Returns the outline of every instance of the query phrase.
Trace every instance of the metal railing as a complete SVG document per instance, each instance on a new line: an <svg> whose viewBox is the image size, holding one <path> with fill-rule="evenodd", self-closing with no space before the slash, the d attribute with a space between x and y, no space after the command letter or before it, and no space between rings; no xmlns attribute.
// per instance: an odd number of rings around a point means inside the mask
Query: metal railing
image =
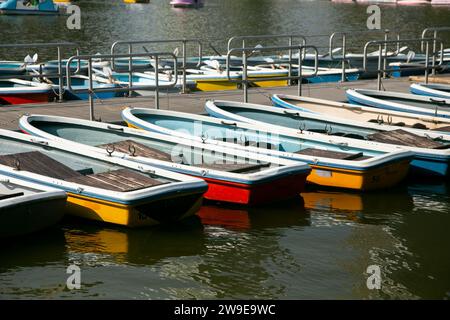
<svg viewBox="0 0 450 320"><path fill-rule="evenodd" d="M134 46L138 45L165 44L169 43L181 45L182 49L182 67L181 69L183 73L182 94L187 92L186 80L187 58L187 43L196 43L198 50L198 61L197 66L200 66L202 62L202 58L203 46L201 40L197 39L171 39L169 40L148 40L126 41L128 40L114 42L111 47L111 55L114 55L117 47L120 45L128 45L128 54L132 54ZM129 61L129 70L128 68L130 86L132 84L132 78L133 62L131 58ZM115 61L111 59L111 68L115 71ZM175 71L175 76L178 77L178 75ZM145 50L147 48L143 47Z"/></svg>
<svg viewBox="0 0 450 320"><path fill-rule="evenodd" d="M329 50L328 54L331 60L342 61L342 74L341 81L344 82L346 81L346 73L345 71L346 67L347 41L349 35L373 34L377 34L382 33L384 36L384 41L389 41L389 34L391 34L391 31L387 29L383 30L368 30L345 32L336 32L330 35L329 40ZM342 45L341 49L342 53L339 59L334 56L334 51L338 48L334 48L334 44L336 36L342 36ZM396 49L397 55L400 50L400 45L398 42ZM400 33L394 33L398 40L400 40ZM383 63L384 69L386 66L386 59L384 59ZM383 49L387 52L387 44L385 44Z"/></svg>
<svg viewBox="0 0 450 320"><path fill-rule="evenodd" d="M377 74L377 90L381 90L381 78L382 74L392 72L397 70L392 68L382 67L382 61L388 57L387 52L382 50L386 44L417 43L425 42L425 63L424 67L420 67L404 68L403 71L412 70L424 70L425 74L425 83L428 83L429 70L435 69L442 65L443 59L443 55L441 55L441 61L439 65L429 67L429 59L430 55L429 48L429 43L437 39L434 38L416 38L414 39L390 40L377 40L369 41L365 44L364 48L363 67L364 71L368 71L367 65L368 55L368 48L371 46L378 46L378 69L376 70ZM443 49L443 41L438 41L441 45L441 52ZM432 56L436 55L436 51L432 51Z"/></svg>
<svg viewBox="0 0 450 320"><path fill-rule="evenodd" d="M79 46L75 43L69 42L61 42L57 43L42 43L20 44L0 44L0 49L5 48L21 48L25 49L38 48L57 48L57 58L58 64L57 73L46 73L45 76L48 77L58 77L59 83L58 101L61 102L63 101L63 84L62 61L61 52L62 48L70 47L75 48ZM14 78L23 79L32 79L37 77L42 79L43 75L42 71L43 63L39 64L39 70L38 75L34 74L22 74L14 75ZM0 76L0 79L10 79L12 75L7 75L5 76ZM76 72L77 74L80 70L81 66L81 62L78 62ZM79 50L76 48L76 54L79 55ZM24 67L26 64L24 61Z"/></svg>
<svg viewBox="0 0 450 320"><path fill-rule="evenodd" d="M432 47L433 52L436 52L436 46L438 38L438 33L441 32L450 32L450 27L432 27L424 29L421 35L422 39L426 38L427 33L432 32L433 32L433 38L436 40L433 40ZM433 55L432 60L433 67L436 63L436 57L437 56ZM421 45L421 50L423 53L424 49L424 43L422 40ZM435 75L435 69L432 70L432 75ZM444 53L442 50L441 52L442 56Z"/></svg>
<svg viewBox="0 0 450 320"><path fill-rule="evenodd" d="M289 50L298 50L298 59L297 76L292 76L292 74L285 77L258 77L256 81L270 81L285 80L289 81L294 80L298 80L298 95L301 95L302 91L302 79L316 76L318 71L318 49L314 46L309 46L296 45L292 46L278 46L262 47L257 50L264 51ZM233 48L227 51L226 63L227 77L228 81L243 84L244 98L244 102L248 102L248 85L250 81L248 79L248 63L247 59L248 53L253 51L256 49L252 47L253 48ZM233 53L239 53L241 52L243 56L242 67L242 77L239 79L232 79L230 72L230 60ZM315 60L314 67L314 71L310 74L306 76L302 76L302 62L307 50L311 50L314 51Z"/></svg>
<svg viewBox="0 0 450 320"><path fill-rule="evenodd" d="M305 46L307 41L305 36L298 34L280 34L276 35L258 35L240 36L236 36L232 37L228 40L227 47L227 51L231 51L233 42L240 41L242 45L241 48L246 48L246 41L251 40L265 40L272 39L270 40L288 39L287 46L294 46L293 42L296 38L301 40L301 46ZM292 50L288 50L288 55L289 59L288 64L288 75L291 76L292 74ZM291 80L289 80L289 84L291 84ZM255 50L255 48L252 49Z"/></svg>
<svg viewBox="0 0 450 320"><path fill-rule="evenodd" d="M81 55L73 56L69 58L66 65L67 77L67 87L71 92L78 93L88 93L89 95L90 120L95 120L94 109L94 99L93 95L98 92L114 92L123 91L148 90L155 89L155 108L159 110L159 61L160 57L173 57L175 75L177 71L177 57L172 52L149 52L147 53L123 54L99 55ZM93 83L93 60L102 59L129 58L131 59L137 57L147 57L150 59L155 58L155 85L145 85L133 86L131 82L126 86L122 88L113 87L111 88L104 87L94 88ZM87 89L76 89L72 87L70 65L73 60L84 60L88 62L88 71L89 85ZM176 76L172 82L165 83L165 87L173 87L177 84L178 77Z"/></svg>

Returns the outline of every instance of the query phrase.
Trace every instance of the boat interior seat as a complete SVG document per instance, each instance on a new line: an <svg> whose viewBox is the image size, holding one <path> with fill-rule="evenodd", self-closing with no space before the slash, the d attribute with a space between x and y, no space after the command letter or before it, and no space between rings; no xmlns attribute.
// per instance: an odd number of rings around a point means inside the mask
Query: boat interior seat
<svg viewBox="0 0 450 320"><path fill-rule="evenodd" d="M432 131L437 131L450 132L450 126L445 126L443 127L432 129Z"/></svg>
<svg viewBox="0 0 450 320"><path fill-rule="evenodd" d="M0 156L0 164L2 164L16 169L17 170L22 170L58 179L64 179L82 175L81 173L76 171L52 158L38 151L27 152L4 155Z"/></svg>
<svg viewBox="0 0 450 320"><path fill-rule="evenodd" d="M22 196L25 194L22 192L16 192L18 193L4 194L0 194L0 200L3 200L12 198Z"/></svg>
<svg viewBox="0 0 450 320"><path fill-rule="evenodd" d="M128 169L119 169L117 170L87 175L75 176L64 180L67 181L104 189L113 191L126 192L134 191L167 183L169 182L163 182L138 173Z"/></svg>
<svg viewBox="0 0 450 320"><path fill-rule="evenodd" d="M299 154L320 157L330 158L344 160L359 160L357 161L368 159L372 157L366 156L364 156L363 152L353 153L340 152L336 151L327 150L311 148L306 148L296 152L294 153Z"/></svg>
<svg viewBox="0 0 450 320"><path fill-rule="evenodd" d="M172 162L172 158L170 154L137 142L129 139L128 140L124 140L112 143L99 145L97 147L105 149L112 152L116 151L128 154L134 156L138 156L150 158L159 160Z"/></svg>
<svg viewBox="0 0 450 320"><path fill-rule="evenodd" d="M450 144L443 144L439 142L433 140L426 137L420 136L404 130L400 129L388 131L383 131L368 135L368 139L372 141L391 144L407 146L420 148L437 149L445 149L450 147Z"/></svg>
<svg viewBox="0 0 450 320"><path fill-rule="evenodd" d="M272 150L277 150L274 144L268 142L251 140L240 141L238 138L228 138L225 137L221 138L216 138L213 140L219 141L233 143L245 146L258 147L267 149Z"/></svg>

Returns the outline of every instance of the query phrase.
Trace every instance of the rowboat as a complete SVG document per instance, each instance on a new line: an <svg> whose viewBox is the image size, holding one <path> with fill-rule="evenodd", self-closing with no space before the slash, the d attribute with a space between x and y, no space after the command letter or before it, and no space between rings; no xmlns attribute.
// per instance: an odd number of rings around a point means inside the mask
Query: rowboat
<svg viewBox="0 0 450 320"><path fill-rule="evenodd" d="M23 235L39 231L54 225L59 222L64 215L64 211L67 197L65 192L60 190L10 177L0 174L0 238Z"/></svg>
<svg viewBox="0 0 450 320"><path fill-rule="evenodd" d="M59 14L59 10L58 6L54 4L52 0L38 0L34 1L18 0L8 0L0 4L0 14L11 15L55 15Z"/></svg>
<svg viewBox="0 0 450 320"><path fill-rule="evenodd" d="M68 196L67 213L87 219L131 227L149 226L165 222L175 221L194 214L201 204L203 194L208 186L202 180L171 172L142 164L136 164L124 160L106 156L79 148L75 151L72 145L66 145L20 133L1 129L0 134L0 173L9 177L65 191Z"/></svg>
<svg viewBox="0 0 450 320"><path fill-rule="evenodd" d="M150 131L162 133L170 137L181 137L229 148L233 148L261 154L266 154L274 157L293 160L309 164L312 169L311 174L306 178L309 183L325 186L361 190L368 190L389 187L396 184L406 176L412 155L409 151L401 151L396 147L382 146L378 149L371 149L359 142L341 143L339 137L330 137L310 132L279 132L266 126L259 126L236 121L170 111L154 110L139 108L127 108L122 111L122 117L130 126ZM207 101L206 110L212 114L212 108L217 102Z"/></svg>
<svg viewBox="0 0 450 320"><path fill-rule="evenodd" d="M62 74L65 75L67 74L67 67L68 59L61 59L61 63L57 60L51 60L41 64L34 63L30 63L25 66L26 70L31 73L32 72L36 74L42 73L43 74L58 74L58 65L60 65ZM71 74L81 74L86 75L88 72L88 62L85 60L72 60L69 67Z"/></svg>
<svg viewBox="0 0 450 320"><path fill-rule="evenodd" d="M64 77L63 84L63 96L65 100L89 100L89 95L88 91L89 87L89 77L82 75L72 75L71 78L71 83L72 91L67 86L67 77ZM92 83L94 89L117 88L121 85L114 83L109 83L109 80L98 76L94 75ZM55 94L59 93L59 77L43 77L42 79L45 83L50 84ZM108 99L124 95L121 93L112 91L110 92L95 92L94 98L101 99ZM78 90L85 90L85 92L75 92ZM37 78L35 81L39 81Z"/></svg>
<svg viewBox="0 0 450 320"><path fill-rule="evenodd" d="M37 83L38 82L16 79L0 80L0 104L22 104L33 103L48 102L53 94L52 88L49 84Z"/></svg>
<svg viewBox="0 0 450 320"><path fill-rule="evenodd" d="M25 132L57 141L66 145L71 144L74 150L89 150L105 156L110 154L112 158L124 159L139 164L146 164L204 179L208 184L208 190L205 194L205 198L210 200L248 205L255 205L297 197L304 187L306 178L310 171L309 167L304 163L293 162L289 160L273 158L240 150L231 149L164 135L105 123L94 122L71 118L38 115L21 117L20 128Z"/></svg>
<svg viewBox="0 0 450 320"><path fill-rule="evenodd" d="M419 115L425 115L439 117L450 118L450 99L446 99L434 97L418 96L419 95L388 91L381 91L365 89L350 89L346 91L348 101L354 104L365 105L377 108L412 113Z"/></svg>
<svg viewBox="0 0 450 320"><path fill-rule="evenodd" d="M436 131L448 131L450 128L450 119L397 111L375 108L367 106L345 103L328 100L299 96L277 94L272 96L272 102L275 106L295 110L316 113L345 118L350 121L358 121L374 123L382 125L392 125L410 128L424 129Z"/></svg>
<svg viewBox="0 0 450 320"><path fill-rule="evenodd" d="M146 96L153 95L153 92L156 88L156 78L154 74L137 72L132 72L132 83L133 87L136 87L135 94L142 96ZM103 78L109 78L112 83L119 86L125 87L130 85L129 78L129 73L113 72L109 75L104 72L97 69L93 69L96 76ZM158 78L159 89L170 92L175 91L181 90L182 86L182 79L178 79L174 87L170 86L173 81L171 77L166 77L161 73ZM187 88L193 90L196 86L196 82L187 78L186 83ZM142 89L138 88L142 86Z"/></svg>
<svg viewBox="0 0 450 320"><path fill-rule="evenodd" d="M175 8L197 8L203 6L203 0L172 0L170 3L171 6Z"/></svg>
<svg viewBox="0 0 450 320"><path fill-rule="evenodd" d="M419 83L415 84L411 84L410 88L410 92L414 94L426 96L430 96L447 99L450 99L450 85L440 84L432 84Z"/></svg>
<svg viewBox="0 0 450 320"><path fill-rule="evenodd" d="M26 70L23 64L23 63L15 61L0 61L0 75L15 75L24 74Z"/></svg>
<svg viewBox="0 0 450 320"><path fill-rule="evenodd" d="M442 176L449 174L450 158L450 135L423 130L392 126L387 124L370 123L345 119L341 117L334 117L323 114L317 114L309 112L295 111L268 106L220 101L208 105L208 112L214 116L261 126L269 126L277 132L290 132L295 135L300 130L307 132L323 134L329 137L339 137L341 143L351 144L356 141L364 148L378 150L382 147L396 146L414 153L414 160L410 163L414 173L419 173L423 175Z"/></svg>

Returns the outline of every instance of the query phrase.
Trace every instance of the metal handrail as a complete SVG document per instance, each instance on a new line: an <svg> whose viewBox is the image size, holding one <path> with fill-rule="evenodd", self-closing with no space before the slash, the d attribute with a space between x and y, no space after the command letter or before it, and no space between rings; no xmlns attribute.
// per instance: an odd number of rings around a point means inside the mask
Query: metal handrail
<svg viewBox="0 0 450 320"><path fill-rule="evenodd" d="M422 39L426 38L426 34L429 32L433 31L433 38L437 40L438 38L438 32L445 31L449 32L450 31L450 27L431 27L424 29L421 35ZM436 50L436 41L433 41L432 49L434 53ZM436 62L436 58L433 54L432 61L432 65L434 66ZM421 50L423 53L424 42L421 42ZM433 69L432 72L433 75L435 75L435 69ZM441 55L443 55L443 49L441 52Z"/></svg>
<svg viewBox="0 0 450 320"><path fill-rule="evenodd" d="M288 39L288 46L293 46L293 39L301 39L301 46L305 46L307 41L305 36L300 34L279 34L275 35L256 35L240 36L236 36L229 38L227 46L227 51L230 51L232 43L238 40L243 42L241 48L246 48L246 40L254 40L259 39L257 40L272 39ZM292 50L289 50L288 55L289 56L288 71L289 76L293 75L292 74L292 68L291 64L292 58Z"/></svg>
<svg viewBox="0 0 450 320"><path fill-rule="evenodd" d="M381 74L389 72L396 71L396 70L391 68L381 67L381 61L386 59L388 56L386 51L383 52L382 47L385 45L395 43L419 43L422 41L426 42L425 67L421 68L413 67L415 68L407 68L404 70L425 70L425 83L428 83L428 72L430 69L432 70L442 65L443 61L443 55L441 55L441 60L439 65L435 66L429 66L429 42L437 39L433 38L416 38L414 39L390 40L375 40L369 41L365 44L364 48L363 59L363 67L364 71L368 72L367 63L368 57L367 55L369 46L378 45L378 68L376 71L378 75L377 80L377 86L378 90L381 90ZM443 50L443 42L439 41L441 45L441 50ZM434 51L433 55L437 54Z"/></svg>
<svg viewBox="0 0 450 320"><path fill-rule="evenodd" d="M342 76L341 81L344 82L346 81L345 65L346 61L347 35L352 34L350 35L361 34L365 34L384 33L384 40L387 41L389 36L391 32L388 28L383 30L363 30L359 31L339 32L335 32L330 35L329 40L329 52L328 54L331 60L338 60L336 61L342 60ZM339 35L342 36L342 54L340 59L336 58L333 54L335 49L333 46L334 42L334 38ZM400 48L399 42L396 49L397 53L399 52ZM397 40L400 40L400 34L396 32ZM386 67L386 58L383 62L384 67ZM383 50L387 51L387 45L385 45Z"/></svg>
<svg viewBox="0 0 450 320"><path fill-rule="evenodd" d="M318 71L318 51L317 47L309 45L307 46L295 45L293 46L273 46L260 48L259 50L264 51L287 50L298 50L298 75L293 77L291 73L286 77L258 77L258 81L285 80L298 80L298 95L301 95L302 91L302 78L307 78L316 76ZM236 83L243 83L244 98L244 102L248 102L248 85L247 60L248 52L252 52L255 48L251 47L243 48L232 48L227 52L226 63L226 72L228 81ZM230 60L234 52L242 52L243 58L243 62L242 79L232 79L230 72ZM307 76L302 76L302 62L307 49L313 50L315 57L314 72Z"/></svg>
<svg viewBox="0 0 450 320"><path fill-rule="evenodd" d="M174 62L174 67L175 75L177 72L177 57L172 52L150 52L146 53L122 54L100 55L81 55L73 56L69 58L66 65L67 79L67 88L71 91L77 93L89 93L90 120L95 120L94 111L94 102L93 95L97 92L107 92L128 91L130 92L134 90L148 90L155 87L155 108L159 110L159 68L158 63L160 57L172 57ZM93 82L92 59L98 59L133 58L135 57L148 57L150 60L153 56L156 62L155 77L155 86L149 85L132 86L132 83L123 88L93 88ZM72 87L71 78L70 65L73 60L88 60L88 65L89 89L75 89ZM177 84L178 76L175 76L173 82L166 83L165 87L173 87Z"/></svg>
<svg viewBox="0 0 450 320"><path fill-rule="evenodd" d="M114 55L116 47L123 44L128 45L128 53L131 54L133 53L133 45L153 44L172 43L176 43L181 44L182 48L182 67L183 75L182 94L187 92L186 80L187 58L187 52L186 47L187 43L197 43L198 47L198 60L197 67L201 65L202 61L203 49L203 45L200 39L170 39L166 40L162 40L129 40L117 41L112 44L111 49L111 54ZM129 79L131 85L132 83L132 67L133 63L131 58L129 64ZM111 60L111 66L112 70L115 70L115 61Z"/></svg>
<svg viewBox="0 0 450 320"><path fill-rule="evenodd" d="M0 44L0 49L3 48L50 48L57 47L58 72L55 74L51 73L45 75L48 77L58 77L59 83L58 101L61 102L63 101L63 79L61 61L61 48L66 47L78 47L77 43L69 42L60 42L56 43L42 43L20 44ZM14 78L25 79L31 79L36 78L36 75L30 75L27 74L23 75L14 75ZM75 72L79 72L81 66L81 62L79 61ZM0 79L6 79L11 78L10 74L9 76L0 76ZM40 77L42 77L42 67L40 67ZM78 48L77 53L78 55Z"/></svg>

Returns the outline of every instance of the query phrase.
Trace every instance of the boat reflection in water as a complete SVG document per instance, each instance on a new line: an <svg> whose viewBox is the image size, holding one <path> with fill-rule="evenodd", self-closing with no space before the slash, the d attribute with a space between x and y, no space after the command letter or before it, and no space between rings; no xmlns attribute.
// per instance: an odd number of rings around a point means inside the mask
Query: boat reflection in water
<svg viewBox="0 0 450 320"><path fill-rule="evenodd" d="M212 202L206 202L197 214L200 218L203 225L210 226L218 226L234 230L247 230L254 229L277 228L295 226L304 226L309 225L309 218L304 207L303 201L299 196L299 199L294 199L289 201L273 203L269 205L245 208L240 206L224 205L216 205Z"/></svg>
<svg viewBox="0 0 450 320"><path fill-rule="evenodd" d="M203 229L197 217L192 217L186 222L173 225L165 225L153 228L135 229L128 229L112 227L104 227L93 224L85 224L77 226L76 221L70 221L70 225L65 231L65 238L69 252L73 259L82 261L90 266L89 259L94 265L103 261L114 264L143 265L151 265L166 258L200 255L204 248L204 242Z"/></svg>

